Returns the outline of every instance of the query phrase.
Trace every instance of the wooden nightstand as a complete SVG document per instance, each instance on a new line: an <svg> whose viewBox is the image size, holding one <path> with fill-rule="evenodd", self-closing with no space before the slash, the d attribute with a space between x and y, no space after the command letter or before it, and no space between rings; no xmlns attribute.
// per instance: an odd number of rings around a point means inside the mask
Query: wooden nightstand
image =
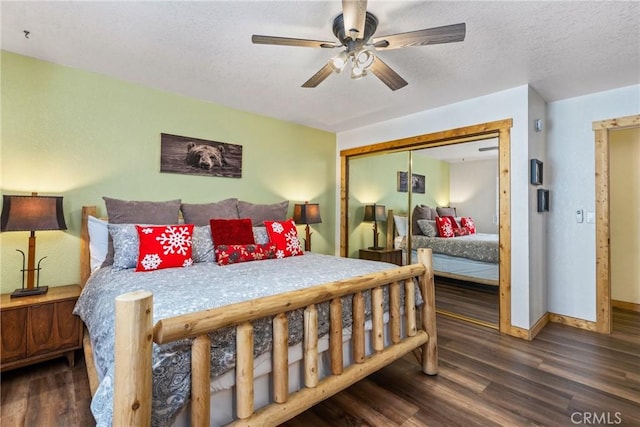
<svg viewBox="0 0 640 427"><path fill-rule="evenodd" d="M0 340L0 371L16 368L62 356L66 357L70 366L74 366L75 361L74 350L82 348L82 326L80 318L72 314L73 309L81 291L80 285L68 285L67 286L49 287L47 294L41 295L13 298L8 294L1 294L0 299L0 319L1 323Z"/></svg>
<svg viewBox="0 0 640 427"><path fill-rule="evenodd" d="M363 259L393 263L399 266L402 266L402 249L383 249L379 250L367 249L359 249L359 258Z"/></svg>

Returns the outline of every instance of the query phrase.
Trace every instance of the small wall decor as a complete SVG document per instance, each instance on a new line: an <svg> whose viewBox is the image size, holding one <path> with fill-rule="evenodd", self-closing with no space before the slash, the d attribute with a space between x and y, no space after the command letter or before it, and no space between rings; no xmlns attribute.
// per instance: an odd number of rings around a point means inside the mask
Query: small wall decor
<svg viewBox="0 0 640 427"><path fill-rule="evenodd" d="M550 200L549 199L549 190L542 189L538 189L537 192L537 211L540 212L545 212L549 211Z"/></svg>
<svg viewBox="0 0 640 427"><path fill-rule="evenodd" d="M537 159L530 159L530 183L533 185L543 185L543 162Z"/></svg>
<svg viewBox="0 0 640 427"><path fill-rule="evenodd" d="M412 192L417 193L424 194L426 190L425 176L417 174L412 174ZM407 182L408 172L397 171L397 192L408 192Z"/></svg>
<svg viewBox="0 0 640 427"><path fill-rule="evenodd" d="M189 137L161 133L161 151L160 172L236 178L241 178L242 172L242 146L238 145Z"/></svg>

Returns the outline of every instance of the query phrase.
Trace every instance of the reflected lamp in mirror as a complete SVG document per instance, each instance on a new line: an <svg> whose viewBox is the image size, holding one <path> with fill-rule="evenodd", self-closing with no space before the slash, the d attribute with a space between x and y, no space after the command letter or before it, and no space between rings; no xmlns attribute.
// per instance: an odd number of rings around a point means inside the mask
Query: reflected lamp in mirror
<svg viewBox="0 0 640 427"><path fill-rule="evenodd" d="M38 196L36 192L30 196L10 195L3 195L3 205L0 220L0 228L1 232L14 231L30 231L30 236L28 242L28 254L25 267L25 255L23 251L17 249L22 255L23 259L22 270L22 288L14 291L10 297L16 297L43 294L49 290L47 286L39 286L41 269L40 264L45 257L40 259L36 268L35 261L36 242L35 231L52 230L67 230L66 224L64 219L62 197L54 196ZM26 288L25 285L25 272L26 274ZM37 284L35 279L37 273Z"/></svg>
<svg viewBox="0 0 640 427"><path fill-rule="evenodd" d="M386 207L383 205L372 204L374 205L365 205L364 217L363 221L368 222L373 222L373 246L368 248L374 250L381 250L385 248L378 245L378 232L377 221L386 221Z"/></svg>
<svg viewBox="0 0 640 427"><path fill-rule="evenodd" d="M294 206L293 219L296 224L306 224L305 228L306 232L305 237L305 251L311 251L311 234L309 224L321 223L322 221L319 210L319 204L305 202L304 204L295 204Z"/></svg>

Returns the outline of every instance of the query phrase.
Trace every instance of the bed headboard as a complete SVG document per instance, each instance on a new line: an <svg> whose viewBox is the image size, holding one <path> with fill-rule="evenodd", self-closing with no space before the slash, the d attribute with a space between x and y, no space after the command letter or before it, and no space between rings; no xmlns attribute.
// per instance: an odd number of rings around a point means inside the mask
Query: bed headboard
<svg viewBox="0 0 640 427"><path fill-rule="evenodd" d="M81 238L80 247L80 286L83 288L91 273L91 264L88 227L88 216L97 216L97 210L96 206L82 206L82 213L81 227L80 240Z"/></svg>
<svg viewBox="0 0 640 427"><path fill-rule="evenodd" d="M387 213L386 236L386 248L394 248L394 239L397 233L396 233L394 217L394 213L393 209L389 209Z"/></svg>

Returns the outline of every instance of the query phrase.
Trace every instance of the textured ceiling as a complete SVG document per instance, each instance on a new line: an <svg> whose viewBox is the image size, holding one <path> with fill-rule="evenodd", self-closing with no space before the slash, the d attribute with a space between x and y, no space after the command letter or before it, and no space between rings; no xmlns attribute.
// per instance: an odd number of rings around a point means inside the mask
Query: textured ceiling
<svg viewBox="0 0 640 427"><path fill-rule="evenodd" d="M300 88L337 50L251 44L251 34L256 34L335 41L331 29L333 18L342 10L340 1L312 1L114 2L1 2L2 49L111 76L115 78L333 132L346 130L529 83L547 102L640 83L640 2L588 2L576 1L530 2L370 1L367 9L379 18L378 36L464 22L468 28L465 42L382 51L379 56L410 84L394 93L373 75L354 82L346 73L332 75L315 89Z"/></svg>

